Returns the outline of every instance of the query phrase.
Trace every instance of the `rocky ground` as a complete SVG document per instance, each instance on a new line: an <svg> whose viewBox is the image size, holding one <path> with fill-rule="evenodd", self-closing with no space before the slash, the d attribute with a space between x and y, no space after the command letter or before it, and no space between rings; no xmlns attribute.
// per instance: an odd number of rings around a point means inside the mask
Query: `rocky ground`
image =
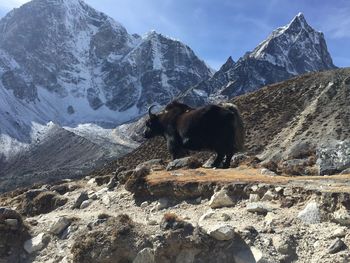
<svg viewBox="0 0 350 263"><path fill-rule="evenodd" d="M42 185L5 194L0 197L0 249L0 262L204 262L333 262L350 262L350 256L350 211L350 174L321 177L289 177L279 176L265 168L253 168L242 163L238 167L225 170L218 169L196 168L202 163L193 158L167 164L158 159L140 165L134 170L129 171L122 167L113 173L102 176L88 177L78 181L67 180L53 185Z"/></svg>
<svg viewBox="0 0 350 263"><path fill-rule="evenodd" d="M171 162L162 138L156 138L144 143L134 151L79 180L62 180L56 183L41 184L0 195L0 262L113 262L154 263L231 262L235 263L250 262L268 263L283 262L350 262L350 191L349 90L349 68L305 75L288 81L266 87L254 93L238 97L234 101L242 111L247 131L247 153L235 155L231 162L231 168L226 170L208 168L210 154L205 152Z"/></svg>

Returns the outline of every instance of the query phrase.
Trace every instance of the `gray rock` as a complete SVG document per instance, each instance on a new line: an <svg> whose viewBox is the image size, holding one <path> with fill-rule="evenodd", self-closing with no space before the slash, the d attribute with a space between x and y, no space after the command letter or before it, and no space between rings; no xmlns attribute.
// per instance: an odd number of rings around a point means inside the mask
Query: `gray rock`
<svg viewBox="0 0 350 263"><path fill-rule="evenodd" d="M254 202L256 203L248 203L246 206L247 211L250 212L255 213L259 213L264 214L272 210L271 209L268 205L264 204L266 203L258 202Z"/></svg>
<svg viewBox="0 0 350 263"><path fill-rule="evenodd" d="M278 186L279 187L275 187L276 194L277 193L281 193L284 189L283 188Z"/></svg>
<svg viewBox="0 0 350 263"><path fill-rule="evenodd" d="M230 240L234 237L235 233L234 229L232 226L228 225L221 225L223 226L219 226L215 227L206 234L208 234L212 237L216 239L221 241L226 240Z"/></svg>
<svg viewBox="0 0 350 263"><path fill-rule="evenodd" d="M139 178L144 177L150 174L151 172L150 168L146 166L142 166L140 167L136 169L135 169L133 173L134 177Z"/></svg>
<svg viewBox="0 0 350 263"><path fill-rule="evenodd" d="M252 202L256 202L260 201L260 196L257 194L250 194L249 197L249 201Z"/></svg>
<svg viewBox="0 0 350 263"><path fill-rule="evenodd" d="M290 175L308 175L308 171L309 161L308 159L290 159L292 160L287 160L283 161L278 164L278 169L283 173Z"/></svg>
<svg viewBox="0 0 350 263"><path fill-rule="evenodd" d="M249 156L243 153L238 153L240 154L235 154L232 158L230 163L230 167L234 168L239 166L242 162L249 159Z"/></svg>
<svg viewBox="0 0 350 263"><path fill-rule="evenodd" d="M159 210L161 210L167 208L169 205L169 200L166 198L160 198L157 203L156 205L156 209Z"/></svg>
<svg viewBox="0 0 350 263"><path fill-rule="evenodd" d="M265 258L262 251L255 247L252 247L250 248L253 255L256 263L268 263L268 262Z"/></svg>
<svg viewBox="0 0 350 263"><path fill-rule="evenodd" d="M284 255L288 255L292 254L293 251L290 240L289 241L290 237L278 235L276 235L272 237L272 241L273 245L278 252Z"/></svg>
<svg viewBox="0 0 350 263"><path fill-rule="evenodd" d="M142 203L141 203L140 207L144 209L145 208L148 206L148 202L146 201Z"/></svg>
<svg viewBox="0 0 350 263"><path fill-rule="evenodd" d="M199 222L203 222L202 221L215 217L213 216L216 215L216 213L212 211L208 211L205 213L199 218Z"/></svg>
<svg viewBox="0 0 350 263"><path fill-rule="evenodd" d="M142 167L146 167L152 170L153 167L161 167L165 168L164 165L165 165L163 160L161 159L152 159L150 160L142 163L138 165L137 165L136 169L140 169Z"/></svg>
<svg viewBox="0 0 350 263"><path fill-rule="evenodd" d="M214 161L216 157L217 156L213 155L201 166L204 168L212 168L213 166Z"/></svg>
<svg viewBox="0 0 350 263"><path fill-rule="evenodd" d="M109 196L110 195L104 195L102 198L102 203L108 207L109 205L110 207L111 201L111 200Z"/></svg>
<svg viewBox="0 0 350 263"><path fill-rule="evenodd" d="M273 212L268 212L265 217L265 222L267 226L274 227L275 224L277 220L277 218L276 214L272 213Z"/></svg>
<svg viewBox="0 0 350 263"><path fill-rule="evenodd" d="M78 229L78 226L75 225L71 225L67 227L62 233L60 237L62 239L66 239L74 232Z"/></svg>
<svg viewBox="0 0 350 263"><path fill-rule="evenodd" d="M310 224L316 224L321 222L321 213L319 207L319 206L316 202L312 201L313 202L308 203L305 208L301 211L299 212L298 217L303 223Z"/></svg>
<svg viewBox="0 0 350 263"><path fill-rule="evenodd" d="M114 189L117 185L117 181L115 177L112 177L109 182L106 186L109 190L110 190Z"/></svg>
<svg viewBox="0 0 350 263"><path fill-rule="evenodd" d="M262 168L260 172L262 175L272 176L276 176L277 174L274 172L266 168Z"/></svg>
<svg viewBox="0 0 350 263"><path fill-rule="evenodd" d="M98 198L98 197L96 193L92 193L90 196L90 199L93 200L97 200Z"/></svg>
<svg viewBox="0 0 350 263"><path fill-rule="evenodd" d="M333 232L331 236L333 237L337 237L341 238L346 236L347 232L346 230L348 229L344 227L339 227L341 228L338 228Z"/></svg>
<svg viewBox="0 0 350 263"><path fill-rule="evenodd" d="M209 202L209 206L212 208L217 208L234 206L236 204L228 194L226 189L222 188L224 189L222 189L215 193L214 194L211 198Z"/></svg>
<svg viewBox="0 0 350 263"><path fill-rule="evenodd" d="M134 172L134 170L126 170L128 171L123 171L119 173L118 173L117 177L119 182L121 183L125 183L130 177Z"/></svg>
<svg viewBox="0 0 350 263"><path fill-rule="evenodd" d="M349 211L345 208L343 207L333 213L333 220L337 223L341 225L348 226L350 226L350 216Z"/></svg>
<svg viewBox="0 0 350 263"><path fill-rule="evenodd" d="M317 162L316 162L319 167L319 171L320 175L328 175L336 173L339 173L344 170L350 167L350 140L345 141L336 141L330 142L321 146L317 148Z"/></svg>
<svg viewBox="0 0 350 263"><path fill-rule="evenodd" d="M72 209L80 208L80 207L83 202L84 201L89 199L87 192L84 191L83 193L82 191L76 200L72 207Z"/></svg>
<svg viewBox="0 0 350 263"><path fill-rule="evenodd" d="M43 249L47 244L50 240L50 237L45 233L40 233L40 234L29 240L25 241L24 246L25 251L30 254L38 251Z"/></svg>
<svg viewBox="0 0 350 263"><path fill-rule="evenodd" d="M167 165L166 169L167 171L179 169L184 168L189 169L193 169L201 167L202 164L196 158L189 156L191 157L186 157L174 160Z"/></svg>
<svg viewBox="0 0 350 263"><path fill-rule="evenodd" d="M303 159L309 156L314 154L316 151L316 146L313 142L307 141L297 141L285 152L283 156L285 160L298 159Z"/></svg>
<svg viewBox="0 0 350 263"><path fill-rule="evenodd" d="M96 182L95 178L92 178L88 180L87 184L90 185L95 185L96 183Z"/></svg>
<svg viewBox="0 0 350 263"><path fill-rule="evenodd" d="M157 221L153 219L149 219L148 221L147 219L147 224L153 226L158 225L158 222Z"/></svg>
<svg viewBox="0 0 350 263"><path fill-rule="evenodd" d="M65 229L71 224L71 219L69 219L65 217L60 217L52 224L50 228L50 232L58 236L62 234Z"/></svg>
<svg viewBox="0 0 350 263"><path fill-rule="evenodd" d="M256 193L259 189L259 186L257 185L252 185L251 188L252 192Z"/></svg>
<svg viewBox="0 0 350 263"><path fill-rule="evenodd" d="M133 261L133 263L154 263L155 261L154 253L153 249L149 248L144 248L139 252Z"/></svg>
<svg viewBox="0 0 350 263"><path fill-rule="evenodd" d="M80 206L80 209L84 209L88 207L91 203L91 201L90 200L86 200L82 202Z"/></svg>
<svg viewBox="0 0 350 263"><path fill-rule="evenodd" d="M332 243L328 248L328 253L333 254L337 253L347 248L346 244L340 239L338 237L337 239L332 242Z"/></svg>
<svg viewBox="0 0 350 263"><path fill-rule="evenodd" d="M275 193L274 193L270 190L268 190L261 199L261 201L270 201L274 199L275 199L276 195Z"/></svg>
<svg viewBox="0 0 350 263"><path fill-rule="evenodd" d="M221 216L223 221L229 221L231 218L231 216L225 213L222 213Z"/></svg>
<svg viewBox="0 0 350 263"><path fill-rule="evenodd" d="M346 168L348 169L343 170L340 174L350 174L350 168Z"/></svg>

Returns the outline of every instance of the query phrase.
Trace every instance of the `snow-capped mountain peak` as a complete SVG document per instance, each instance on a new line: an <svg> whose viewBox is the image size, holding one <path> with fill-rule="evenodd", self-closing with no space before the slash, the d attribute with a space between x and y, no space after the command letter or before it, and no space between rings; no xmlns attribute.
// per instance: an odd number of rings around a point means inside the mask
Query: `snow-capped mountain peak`
<svg viewBox="0 0 350 263"><path fill-rule="evenodd" d="M265 60L274 65L286 68L289 73L293 75L300 74L305 72L314 71L325 68L334 68L332 60L327 50L326 42L322 33L315 30L308 24L303 14L299 13L288 25L279 28L272 32L269 37L257 46L248 56L260 60Z"/></svg>
<svg viewBox="0 0 350 263"><path fill-rule="evenodd" d="M149 105L155 103L162 105L166 104L187 88L196 84L212 75L211 69L201 60L194 53L189 47L180 42L164 36L154 31L143 37L128 33L125 27L113 19L91 7L81 0L33 0L14 10L0 20L0 101L0 133L27 142L30 138L30 132L34 123L45 125L50 120L62 126L76 127L82 124L96 123L104 127L112 127L142 115L146 112Z"/></svg>
<svg viewBox="0 0 350 263"><path fill-rule="evenodd" d="M263 86L288 79L294 76L308 72L320 71L335 68L328 50L323 34L313 29L307 22L303 14L299 13L286 25L275 30L251 52L248 52L235 63L229 58L221 68L216 72L212 78L200 83L182 96L183 100L194 105L202 104L222 97L229 98L249 92L253 91ZM199 97L198 94L205 94ZM194 100L193 96L197 96Z"/></svg>

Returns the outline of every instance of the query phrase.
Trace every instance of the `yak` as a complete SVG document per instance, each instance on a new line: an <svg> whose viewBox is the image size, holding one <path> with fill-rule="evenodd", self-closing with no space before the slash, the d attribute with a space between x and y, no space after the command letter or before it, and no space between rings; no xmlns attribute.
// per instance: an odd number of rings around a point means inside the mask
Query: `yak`
<svg viewBox="0 0 350 263"><path fill-rule="evenodd" d="M213 167L220 167L221 163L223 168L228 168L233 154L244 149L244 127L242 119L238 109L234 104L226 103L222 105L211 104L197 108L193 108L176 100L167 105L164 110L157 114L152 113L153 105L148 109L149 118L146 122L146 126L143 134L146 139L152 138L156 136L162 136L166 139L167 147L172 159L183 157L183 154L186 150L197 151L207 150L216 152L216 157L214 161L211 165Z"/></svg>

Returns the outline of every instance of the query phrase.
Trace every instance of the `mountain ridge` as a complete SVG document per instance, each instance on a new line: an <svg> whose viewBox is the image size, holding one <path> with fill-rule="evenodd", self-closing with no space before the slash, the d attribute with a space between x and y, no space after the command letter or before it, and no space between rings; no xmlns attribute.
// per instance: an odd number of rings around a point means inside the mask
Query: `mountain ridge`
<svg viewBox="0 0 350 263"><path fill-rule="evenodd" d="M239 95L256 90L263 86L274 83L279 82L304 73L332 69L336 68L328 51L323 33L314 30L307 22L303 14L299 13L285 26L276 29L252 51L248 52L234 63L232 58L225 62L224 66L210 78L194 86L179 97L182 101L195 106L214 101L221 101ZM194 100L194 94L203 94Z"/></svg>

